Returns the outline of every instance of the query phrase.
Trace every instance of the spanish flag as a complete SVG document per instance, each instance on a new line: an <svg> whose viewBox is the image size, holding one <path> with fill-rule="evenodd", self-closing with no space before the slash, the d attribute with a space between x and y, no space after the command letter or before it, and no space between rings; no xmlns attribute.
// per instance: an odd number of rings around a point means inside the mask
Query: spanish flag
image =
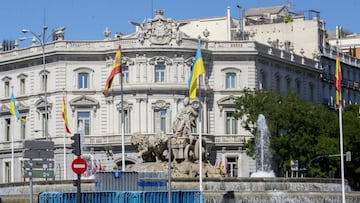
<svg viewBox="0 0 360 203"><path fill-rule="evenodd" d="M66 133L71 134L71 132L68 126L67 112L66 107L65 99L63 96L62 105L62 117L64 121L66 132Z"/></svg>
<svg viewBox="0 0 360 203"><path fill-rule="evenodd" d="M107 79L106 84L104 90L105 93L107 93L111 86L112 82L113 79L116 74L121 73L122 55L121 51L121 47L119 44L115 57L115 61L113 65L112 64L112 69Z"/></svg>
<svg viewBox="0 0 360 203"><path fill-rule="evenodd" d="M192 99L196 98L196 91L197 83L197 79L200 75L205 73L205 69L204 65L200 48L200 46L198 46L198 47L195 58L194 64L191 71L188 85L189 87L189 98Z"/></svg>
<svg viewBox="0 0 360 203"><path fill-rule="evenodd" d="M342 76L340 62L339 58L339 54L337 51L336 56L335 79L334 83L336 91L336 106L339 107L341 106L341 84Z"/></svg>

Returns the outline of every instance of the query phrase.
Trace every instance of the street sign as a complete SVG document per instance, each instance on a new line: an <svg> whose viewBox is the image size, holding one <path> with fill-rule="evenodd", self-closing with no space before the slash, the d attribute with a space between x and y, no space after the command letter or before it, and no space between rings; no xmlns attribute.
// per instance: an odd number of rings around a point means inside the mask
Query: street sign
<svg viewBox="0 0 360 203"><path fill-rule="evenodd" d="M54 142L52 141L43 141L29 140L25 140L23 144L25 149L31 149L38 150L42 149L44 150L48 149L50 150L54 149Z"/></svg>
<svg viewBox="0 0 360 203"><path fill-rule="evenodd" d="M54 176L54 172L51 170L25 170L24 175L25 178L31 178L29 177L36 178L53 178Z"/></svg>
<svg viewBox="0 0 360 203"><path fill-rule="evenodd" d="M24 168L41 168L45 169L52 168L50 169L54 168L54 161L50 161L36 160L25 160L24 163Z"/></svg>
<svg viewBox="0 0 360 203"><path fill-rule="evenodd" d="M36 158L49 159L53 159L54 157L54 151L37 150L25 150L23 154L24 159L25 158L29 158L32 159Z"/></svg>
<svg viewBox="0 0 360 203"><path fill-rule="evenodd" d="M79 157L80 158L77 158L72 161L72 165L71 166L74 173L78 174L78 175L83 173L85 172L87 168L87 164L85 160Z"/></svg>

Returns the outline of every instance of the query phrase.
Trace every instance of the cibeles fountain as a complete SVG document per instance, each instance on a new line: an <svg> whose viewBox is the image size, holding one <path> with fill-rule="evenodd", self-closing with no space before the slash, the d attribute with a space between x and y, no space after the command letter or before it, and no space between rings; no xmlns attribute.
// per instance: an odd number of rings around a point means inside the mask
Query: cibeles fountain
<svg viewBox="0 0 360 203"><path fill-rule="evenodd" d="M218 167L211 165L208 158L211 146L210 142L205 138L202 139L202 148L200 151L200 139L192 134L192 128L196 127L196 122L199 112L200 104L198 100L189 100L185 97L184 102L184 106L178 113L174 122L173 133L171 137L160 133L153 136L138 134L134 134L131 139L132 143L138 150L138 155L142 162L127 167L127 171L163 171L166 175L170 164L171 176L172 177L171 188L175 190L199 190L199 155L202 153L203 180L202 185L204 192L204 202L219 203L229 202L236 203L266 203L270 202L279 203L311 203L316 202L337 203L342 201L342 193L341 180L337 179L301 178L295 178L275 177L274 173L271 168L270 136L264 115L259 115L257 123L257 131L255 139L256 147L256 172L251 177L241 178L234 178L226 177L226 172ZM356 192L352 192L350 187L346 184L346 202L351 203L360 202L360 194ZM170 145L168 142L170 137ZM171 157L167 156L171 153Z"/></svg>
<svg viewBox="0 0 360 203"><path fill-rule="evenodd" d="M198 100L195 99L190 101L187 97L183 102L184 105L177 115L173 125L173 132L172 136L168 136L162 133L158 133L153 136L144 135L139 133L134 134L131 138L131 143L138 149L138 156L143 162L128 166L127 171L141 171L146 170L163 171L167 173L169 166L169 161L171 162L171 176L175 178L195 178L199 176L199 164L200 152L202 156L203 177L216 178L225 177L226 172L218 167L211 165L208 161L209 150L212 146L207 142L206 138L202 138L202 142L200 145L200 139L192 134L192 128L195 128L199 111L200 104ZM168 143L170 138L170 144ZM169 158L169 154L172 156Z"/></svg>

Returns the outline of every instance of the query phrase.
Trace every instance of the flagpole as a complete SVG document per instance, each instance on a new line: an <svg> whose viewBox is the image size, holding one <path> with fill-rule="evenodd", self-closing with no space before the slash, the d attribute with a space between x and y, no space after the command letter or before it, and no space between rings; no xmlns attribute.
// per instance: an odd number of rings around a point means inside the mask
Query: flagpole
<svg viewBox="0 0 360 203"><path fill-rule="evenodd" d="M341 89L341 83L342 75L340 79L339 77L341 76L338 74L342 74L341 71L340 61L338 45L339 41L337 41L336 54L336 66L340 66L338 67L336 67L336 72L337 80L341 80L338 82L340 83L338 88L339 94L339 98L336 98L336 103L338 103L338 107L339 123L340 149L341 169L342 197L342 203L344 203L346 202L345 195L345 184L344 165L343 138L342 119L342 108ZM340 99L339 101L337 100Z"/></svg>
<svg viewBox="0 0 360 203"><path fill-rule="evenodd" d="M65 131L63 137L63 153L64 167L63 165L64 169L64 180L68 179L67 178L67 166L66 151L66 137L67 131L66 133L66 128L65 126ZM65 95L65 87L63 90L63 95ZM66 114L68 113L66 112L65 112ZM65 98L67 101L66 97Z"/></svg>
<svg viewBox="0 0 360 203"><path fill-rule="evenodd" d="M345 203L345 185L344 168L344 159L343 144L343 140L342 123L342 107L341 103L338 110L339 112L339 119L340 137L340 148L341 166L341 173L342 191L342 202Z"/></svg>
<svg viewBox="0 0 360 203"><path fill-rule="evenodd" d="M14 182L14 123L12 126L11 141L11 182ZM12 95L13 93L13 86L11 87L12 89ZM15 104L16 105L15 103L14 103L14 108L16 108Z"/></svg>
<svg viewBox="0 0 360 203"><path fill-rule="evenodd" d="M199 115L198 123L199 131L199 188L201 192L203 191L203 187L202 182L203 184L202 161L202 126L201 124L202 120L202 115L201 92L201 82L199 78L199 80ZM200 46L200 38L199 36L198 42L198 46Z"/></svg>
<svg viewBox="0 0 360 203"><path fill-rule="evenodd" d="M121 126L122 146L122 171L125 171L125 150L124 133L125 129L124 122L124 110L123 93L123 73L121 70L120 74L121 90Z"/></svg>

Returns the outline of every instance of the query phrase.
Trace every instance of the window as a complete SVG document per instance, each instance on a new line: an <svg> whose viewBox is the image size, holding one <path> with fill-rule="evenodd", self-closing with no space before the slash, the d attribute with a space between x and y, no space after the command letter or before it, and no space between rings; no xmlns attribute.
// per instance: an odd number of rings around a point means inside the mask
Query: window
<svg viewBox="0 0 360 203"><path fill-rule="evenodd" d="M123 81L123 83L129 83L129 70L127 66L123 67L122 66Z"/></svg>
<svg viewBox="0 0 360 203"><path fill-rule="evenodd" d="M226 134L236 134L237 130L236 125L236 119L234 117L234 112L226 112Z"/></svg>
<svg viewBox="0 0 360 203"><path fill-rule="evenodd" d="M130 133L130 112L128 110L124 109L124 133ZM120 121L122 118L122 114L120 109ZM120 125L119 124L120 132L122 132L122 128L121 130L122 126Z"/></svg>
<svg viewBox="0 0 360 203"><path fill-rule="evenodd" d="M23 95L25 94L25 86L26 86L25 82L25 78L21 78L20 81L20 94Z"/></svg>
<svg viewBox="0 0 360 203"><path fill-rule="evenodd" d="M236 88L236 73L229 72L231 73L226 73L225 75L226 79L225 77L226 83L226 89L235 88Z"/></svg>
<svg viewBox="0 0 360 203"><path fill-rule="evenodd" d="M266 73L267 72L261 71L261 80L259 85L259 89L263 89L266 90L268 89L267 82L267 77Z"/></svg>
<svg viewBox="0 0 360 203"><path fill-rule="evenodd" d="M4 182L7 183L11 182L11 162L5 162L4 165L4 177L5 175L4 179Z"/></svg>
<svg viewBox="0 0 360 203"><path fill-rule="evenodd" d="M301 83L298 79L296 82L296 92L297 94L301 94Z"/></svg>
<svg viewBox="0 0 360 203"><path fill-rule="evenodd" d="M155 82L164 82L165 80L165 66L163 65L158 65L156 66L155 67Z"/></svg>
<svg viewBox="0 0 360 203"><path fill-rule="evenodd" d="M10 96L10 82L9 81L5 81L4 84L4 93L5 95L3 96L8 97Z"/></svg>
<svg viewBox="0 0 360 203"><path fill-rule="evenodd" d="M90 134L90 112L78 112L77 117L78 122L77 123L78 125L77 126L78 130L80 126L83 127L85 136Z"/></svg>
<svg viewBox="0 0 360 203"><path fill-rule="evenodd" d="M155 131L157 132L161 131L162 132L166 132L166 125L167 121L166 123L167 110L165 109L159 109L155 110Z"/></svg>
<svg viewBox="0 0 360 203"><path fill-rule="evenodd" d="M78 89L88 89L89 87L89 74L87 73L82 72L78 74Z"/></svg>
<svg viewBox="0 0 360 203"><path fill-rule="evenodd" d="M275 78L275 90L280 93L281 91L281 79L280 75L276 75Z"/></svg>
<svg viewBox="0 0 360 203"><path fill-rule="evenodd" d="M10 141L10 134L11 120L10 118L6 118L5 121L5 141Z"/></svg>
<svg viewBox="0 0 360 203"><path fill-rule="evenodd" d="M20 131L21 135L21 139L24 139L22 140L26 139L26 122L25 122L21 122L21 133ZM21 120L25 120L26 121L26 117L24 115L21 119Z"/></svg>
<svg viewBox="0 0 360 203"><path fill-rule="evenodd" d="M162 132L167 133L165 132L170 131L170 123L171 119L169 114L168 113L168 109L170 109L170 103L168 103L163 100L159 100L154 103L152 103L153 115L153 123L154 131L155 133Z"/></svg>
<svg viewBox="0 0 360 203"><path fill-rule="evenodd" d="M238 175L238 169L237 158L235 157L228 157L226 163L226 165L225 165L228 177L237 177Z"/></svg>
<svg viewBox="0 0 360 203"><path fill-rule="evenodd" d="M315 85L311 84L310 83L309 88L310 94L309 92L310 96L310 101L313 102L315 101L315 99L314 86Z"/></svg>
<svg viewBox="0 0 360 203"><path fill-rule="evenodd" d="M42 119L41 117L42 121L42 125L41 129L42 127L43 136L46 137L45 132L46 132L45 127L47 122L46 119L49 119L45 116L47 115L44 111L42 114ZM49 127L48 128L49 130Z"/></svg>
<svg viewBox="0 0 360 203"><path fill-rule="evenodd" d="M160 115L160 129L162 132L166 132L166 117L167 111L164 109L162 109L159 111Z"/></svg>
<svg viewBox="0 0 360 203"><path fill-rule="evenodd" d="M291 79L288 77L286 77L286 89L289 90L291 89Z"/></svg>
<svg viewBox="0 0 360 203"><path fill-rule="evenodd" d="M48 87L47 89L48 85L48 74L46 73L44 74L42 74L42 81L41 86L42 90L41 88L42 91L47 91Z"/></svg>

